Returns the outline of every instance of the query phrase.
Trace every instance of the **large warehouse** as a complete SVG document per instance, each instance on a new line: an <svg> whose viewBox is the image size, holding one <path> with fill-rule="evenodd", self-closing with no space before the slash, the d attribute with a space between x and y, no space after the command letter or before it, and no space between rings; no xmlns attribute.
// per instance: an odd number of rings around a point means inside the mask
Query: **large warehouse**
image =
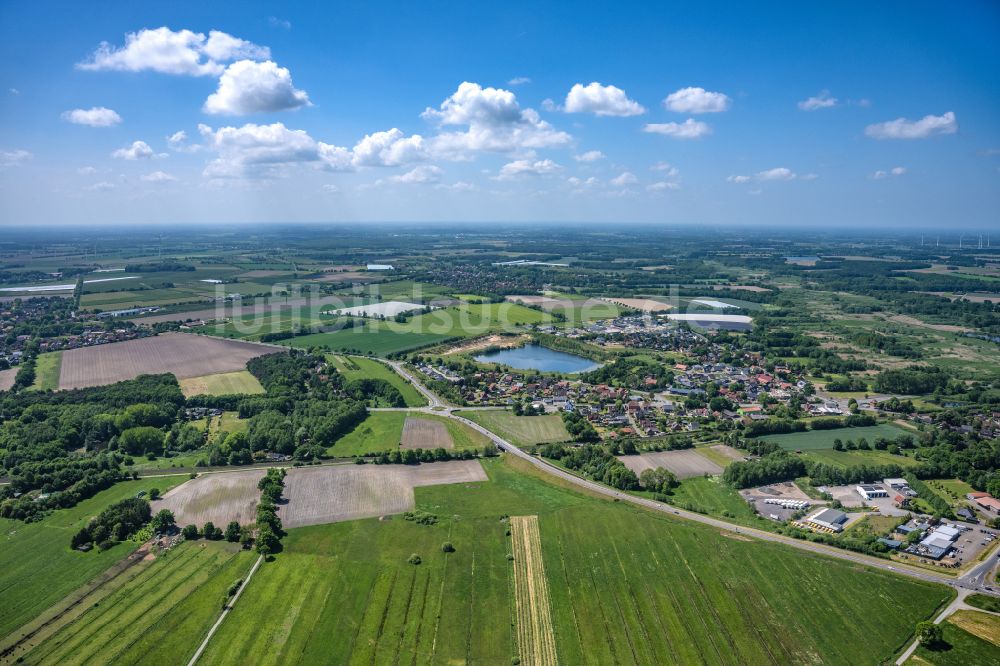
<svg viewBox="0 0 1000 666"><path fill-rule="evenodd" d="M835 509L825 508L804 519L804 523L808 526L819 531L838 532L843 531L843 526L848 518L845 513Z"/></svg>

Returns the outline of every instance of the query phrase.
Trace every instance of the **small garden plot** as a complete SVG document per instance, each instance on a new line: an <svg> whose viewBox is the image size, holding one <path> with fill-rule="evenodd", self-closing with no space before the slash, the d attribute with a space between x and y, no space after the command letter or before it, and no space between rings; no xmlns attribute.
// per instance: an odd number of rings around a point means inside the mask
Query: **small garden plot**
<svg viewBox="0 0 1000 666"><path fill-rule="evenodd" d="M198 395L263 394L264 389L256 377L246 370L236 372L220 373L178 380L182 391L186 397Z"/></svg>
<svg viewBox="0 0 1000 666"><path fill-rule="evenodd" d="M363 466L332 466L291 469L286 478L284 495L288 503L279 506L278 513L285 528L292 528L403 513L415 507L414 487L485 481L489 480L478 460L465 461L450 461L412 466L367 465Z"/></svg>
<svg viewBox="0 0 1000 666"><path fill-rule="evenodd" d="M106 385L133 378L143 374L172 373L180 379L245 370L248 361L257 357L278 352L274 347L248 342L180 333L168 333L157 336L70 350L63 352L60 372L59 389L67 389Z"/></svg>
<svg viewBox="0 0 1000 666"><path fill-rule="evenodd" d="M434 449L438 448L453 449L454 443L446 426L443 422L426 419L409 417L405 420L400 443L401 448L408 449Z"/></svg>
<svg viewBox="0 0 1000 666"><path fill-rule="evenodd" d="M260 498L260 492L257 487L259 481L265 474L265 470L257 470L206 474L187 482L169 492L160 500L153 502L153 513L165 508L174 512L176 523L181 526L192 524L200 527L206 522L212 522L217 526L224 526L232 520L244 524L252 523L256 519L255 510Z"/></svg>
<svg viewBox="0 0 1000 666"><path fill-rule="evenodd" d="M694 450L679 450L673 451L655 452L629 456L622 456L618 457L626 466L638 475L646 469L664 468L671 472L680 479L706 475L713 475L722 474L723 468L700 454Z"/></svg>

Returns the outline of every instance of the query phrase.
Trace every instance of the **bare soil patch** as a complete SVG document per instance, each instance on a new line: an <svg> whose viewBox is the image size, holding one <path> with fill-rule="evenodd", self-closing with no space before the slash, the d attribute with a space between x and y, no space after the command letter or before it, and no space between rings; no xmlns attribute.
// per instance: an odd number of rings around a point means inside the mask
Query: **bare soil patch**
<svg viewBox="0 0 1000 666"><path fill-rule="evenodd" d="M810 501L810 497L792 482L782 482L760 487L741 491L740 493L744 498L757 499L770 498L800 500Z"/></svg>
<svg viewBox="0 0 1000 666"><path fill-rule="evenodd" d="M282 350L268 345L183 333L167 333L158 336L64 351L62 358L59 383L60 390L105 385L133 378L142 374L172 373L179 379L244 370L248 361L260 356L276 353Z"/></svg>
<svg viewBox="0 0 1000 666"><path fill-rule="evenodd" d="M347 465L291 469L285 479L285 493L286 503L279 506L278 513L285 527L289 528L397 514L414 509L414 487L487 481L488 478L478 460L464 461L448 461L411 466L389 465Z"/></svg>
<svg viewBox="0 0 1000 666"><path fill-rule="evenodd" d="M651 312L662 311L666 311L672 309L671 305L650 299L634 298L607 298L602 299L628 308Z"/></svg>
<svg viewBox="0 0 1000 666"><path fill-rule="evenodd" d="M744 455L734 448L730 446L721 444L709 447L714 451L730 459L737 461L741 461L744 459Z"/></svg>
<svg viewBox="0 0 1000 666"><path fill-rule="evenodd" d="M523 335L511 337L509 336L491 335L450 347L441 353L444 355L448 355L472 352L487 348L488 347L511 348L520 346L528 340L529 336Z"/></svg>
<svg viewBox="0 0 1000 666"><path fill-rule="evenodd" d="M438 448L453 449L454 443L444 423L436 420L409 417L405 420L401 438L400 447L406 449L434 449Z"/></svg>
<svg viewBox="0 0 1000 666"><path fill-rule="evenodd" d="M524 516L510 516L512 543L517 645L521 664L532 666L555 666L558 662L556 651L551 613L551 604L542 554L537 515Z"/></svg>
<svg viewBox="0 0 1000 666"><path fill-rule="evenodd" d="M662 467L673 473L680 479L701 476L705 474L716 475L722 473L723 468L692 449L685 450L644 453L636 455L618 457L626 466L638 475L646 469L652 469Z"/></svg>
<svg viewBox="0 0 1000 666"><path fill-rule="evenodd" d="M969 332L971 329L964 327L952 325L938 324L932 324L924 322L916 318L906 315L893 315L888 318L890 321L945 332Z"/></svg>
<svg viewBox="0 0 1000 666"><path fill-rule="evenodd" d="M13 387L18 370L18 368L11 368L6 370L0 371L0 391L5 391L9 390Z"/></svg>
<svg viewBox="0 0 1000 666"><path fill-rule="evenodd" d="M165 508L173 512L177 524L181 526L192 524L202 527L205 522L211 521L218 527L225 527L231 520L246 524L254 522L256 518L255 511L260 498L260 492L257 487L258 482L265 474L265 470L257 470L206 474L174 488L165 494L163 498L152 503L153 513Z"/></svg>
<svg viewBox="0 0 1000 666"><path fill-rule="evenodd" d="M766 288L754 285L712 285L712 290L733 290L753 292L767 292L772 290Z"/></svg>

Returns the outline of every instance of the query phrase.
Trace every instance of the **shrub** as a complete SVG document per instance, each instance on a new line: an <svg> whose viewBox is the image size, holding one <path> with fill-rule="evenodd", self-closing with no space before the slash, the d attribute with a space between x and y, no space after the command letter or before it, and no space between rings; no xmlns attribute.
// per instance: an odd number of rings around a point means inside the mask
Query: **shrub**
<svg viewBox="0 0 1000 666"><path fill-rule="evenodd" d="M422 561L420 556L414 552L408 559L408 563L415 565L419 565Z"/></svg>
<svg viewBox="0 0 1000 666"><path fill-rule="evenodd" d="M450 553L455 552L455 549L452 543L448 542L445 542L442 546L442 551L446 553Z"/></svg>

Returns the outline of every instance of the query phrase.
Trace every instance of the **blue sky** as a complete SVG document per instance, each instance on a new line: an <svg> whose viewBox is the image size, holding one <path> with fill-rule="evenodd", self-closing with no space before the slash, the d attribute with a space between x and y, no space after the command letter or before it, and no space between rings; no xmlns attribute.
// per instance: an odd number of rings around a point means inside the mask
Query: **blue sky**
<svg viewBox="0 0 1000 666"><path fill-rule="evenodd" d="M477 3L136 3L6 3L0 5L0 207L0 224L315 221L586 221L715 224L780 224L990 229L1000 224L1000 4L974 1L947 8L938 3L766 3L608 3L601 8L572 3L504 3L494 10Z"/></svg>

